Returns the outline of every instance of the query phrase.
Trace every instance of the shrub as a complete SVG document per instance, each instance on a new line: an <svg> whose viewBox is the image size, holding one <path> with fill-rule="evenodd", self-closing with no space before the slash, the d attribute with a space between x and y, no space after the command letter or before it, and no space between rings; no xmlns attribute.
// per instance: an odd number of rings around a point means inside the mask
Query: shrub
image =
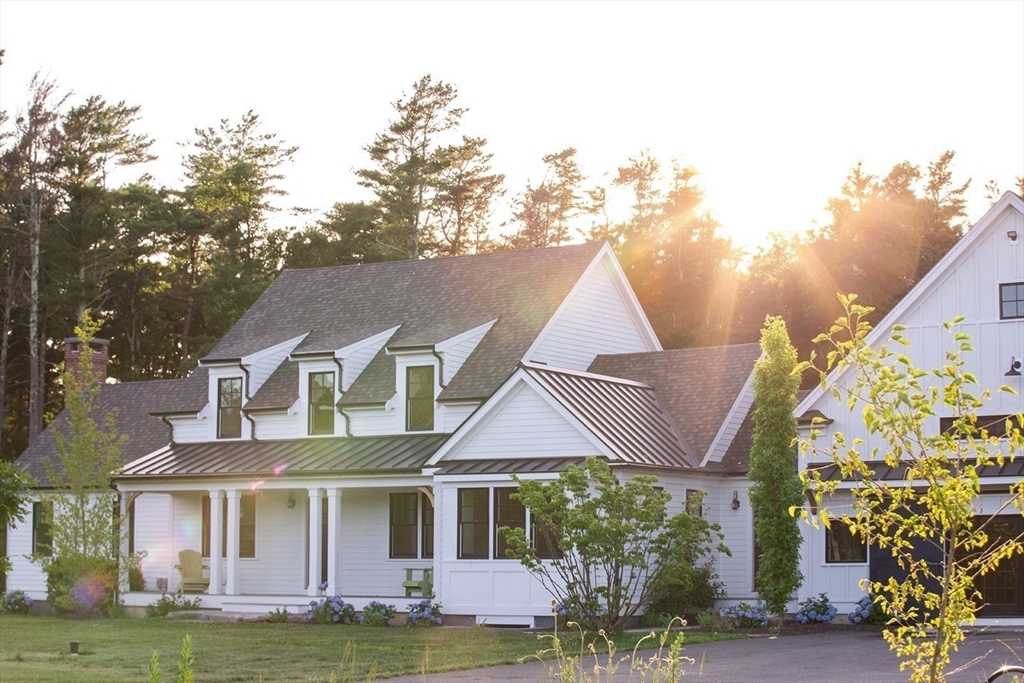
<svg viewBox="0 0 1024 683"><path fill-rule="evenodd" d="M201 602L200 598L188 599L183 596L163 594L157 602L147 606L146 611L147 617L164 617L172 612L198 610Z"/></svg>
<svg viewBox="0 0 1024 683"><path fill-rule="evenodd" d="M353 624L357 623L356 611L353 605L346 602L340 597L334 596L315 601L310 601L309 621L318 624Z"/></svg>
<svg viewBox="0 0 1024 683"><path fill-rule="evenodd" d="M440 625L443 619L440 603L434 603L427 599L424 599L416 603L410 604L408 608L407 625L428 627L435 624Z"/></svg>
<svg viewBox="0 0 1024 683"><path fill-rule="evenodd" d="M800 603L800 607L796 613L795 618L796 622L801 624L816 623L831 623L837 612L837 608L829 602L827 594L823 592L816 597L810 598Z"/></svg>
<svg viewBox="0 0 1024 683"><path fill-rule="evenodd" d="M696 622L698 626L714 633L719 633L732 631L735 628L732 620L713 610L705 610L696 615Z"/></svg>
<svg viewBox="0 0 1024 683"><path fill-rule="evenodd" d="M368 626L383 627L390 626L390 620L394 617L396 609L394 605L387 605L375 600L369 603L358 619L359 623Z"/></svg>
<svg viewBox="0 0 1024 683"><path fill-rule="evenodd" d="M145 591L146 585L143 574L140 568L136 567L129 567L128 572L129 586L129 590L133 592L138 592Z"/></svg>
<svg viewBox="0 0 1024 683"><path fill-rule="evenodd" d="M114 602L114 595L117 584L117 561L100 558L79 558L73 561L58 557L49 561L46 565L48 602L58 611L77 614L82 616L94 613L107 613Z"/></svg>
<svg viewBox="0 0 1024 683"><path fill-rule="evenodd" d="M742 602L738 604L721 609L721 615L730 620L735 627L744 628L759 628L766 627L768 623L767 615L763 604L752 605Z"/></svg>
<svg viewBox="0 0 1024 683"><path fill-rule="evenodd" d="M712 561L708 561L696 567L682 564L665 573L654 589L650 602L646 609L647 613L684 617L692 616L704 610L713 608L716 599L724 597L723 585L719 580ZM666 626L668 619L649 623L645 620L645 625L656 626Z"/></svg>
<svg viewBox="0 0 1024 683"><path fill-rule="evenodd" d="M21 590L16 590L7 593L3 596L2 605L4 611L21 614L27 614L30 610L33 604L32 598L28 596Z"/></svg>
<svg viewBox="0 0 1024 683"><path fill-rule="evenodd" d="M854 610L848 614L848 619L851 623L856 624L863 623L877 625L882 625L887 623L888 619L884 611L874 600L872 596L866 595L859 600Z"/></svg>
<svg viewBox="0 0 1024 683"><path fill-rule="evenodd" d="M287 623L290 615L286 608L278 608L268 613L267 621L271 623Z"/></svg>

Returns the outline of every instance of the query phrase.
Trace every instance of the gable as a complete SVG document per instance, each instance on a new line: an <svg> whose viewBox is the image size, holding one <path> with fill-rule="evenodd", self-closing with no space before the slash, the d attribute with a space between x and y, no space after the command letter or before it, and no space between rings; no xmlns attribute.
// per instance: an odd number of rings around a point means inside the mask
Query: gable
<svg viewBox="0 0 1024 683"><path fill-rule="evenodd" d="M660 345L610 249L607 249L590 267L565 300L550 322L524 357L525 361L543 363L551 366L580 371L586 370L597 355L643 352L661 350Z"/></svg>
<svg viewBox="0 0 1024 683"><path fill-rule="evenodd" d="M467 434L448 452L442 455L442 460L479 460L519 458L580 457L603 454L602 449L587 437L566 417L532 387L520 381L511 388L489 412L485 418L473 425Z"/></svg>

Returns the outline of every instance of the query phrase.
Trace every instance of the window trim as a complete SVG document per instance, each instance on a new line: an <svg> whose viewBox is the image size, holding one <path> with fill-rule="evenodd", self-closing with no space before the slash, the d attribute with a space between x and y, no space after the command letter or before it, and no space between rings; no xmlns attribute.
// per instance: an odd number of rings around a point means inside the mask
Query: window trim
<svg viewBox="0 0 1024 683"><path fill-rule="evenodd" d="M388 559L433 559L433 537L434 509L427 495L420 491L391 491L388 498L389 516L389 525ZM394 505L395 496L415 496L414 521L403 526L415 527L415 536L412 542L413 552L409 554L395 554L394 549L395 528Z"/></svg>
<svg viewBox="0 0 1024 683"><path fill-rule="evenodd" d="M491 546L490 540L482 544L484 553L464 554L463 550L464 528L470 525L475 528L482 527L489 535L492 523L491 514L491 487L459 487L456 495L457 501L457 550L456 557L460 560L490 560ZM474 504L472 509L482 508L486 517L484 520L464 521L463 516L464 507L463 496L470 491L477 492L484 492L486 500L483 505Z"/></svg>
<svg viewBox="0 0 1024 683"><path fill-rule="evenodd" d="M334 370L309 372L307 383L307 431L308 435L333 435L335 431L335 423L334 410L335 404L334 397L336 393L335 374ZM329 401L314 402L314 384L315 378L322 377L330 375ZM330 429L322 428L318 429L315 425L315 417L320 414L319 409L323 406L327 406L330 419ZM325 390L326 386L320 385L321 393Z"/></svg>
<svg viewBox="0 0 1024 683"><path fill-rule="evenodd" d="M519 487L493 487L493 501L491 513L491 525L493 529L493 557L497 560L512 560L506 553L508 546L505 537L497 530L503 526L508 526L514 528L522 528L525 532L530 528L528 511L522 503L511 499L511 494L517 491ZM514 519L502 519L501 514L503 508L510 508L513 514L518 516L520 509L522 525L518 525L518 517ZM501 498L506 497L504 505L502 505ZM506 514L510 510L504 510Z"/></svg>
<svg viewBox="0 0 1024 683"><path fill-rule="evenodd" d="M1011 288L1024 287L1024 282L999 283L999 320L1015 320L1024 319L1024 313L1017 315L1004 316L1004 306L1008 300L1004 298L1004 292ZM1024 299L1014 297L1011 301L1016 303L1017 309L1020 312L1024 307Z"/></svg>
<svg viewBox="0 0 1024 683"><path fill-rule="evenodd" d="M979 432L972 438L981 438L981 429L985 429L989 437L1006 438L1005 425L1007 420L1020 429L1024 429L1021 425L1017 424L1016 415L1012 414L1001 415L977 415L975 425ZM961 440L965 438L963 434L959 432L954 433L954 423L959 418L951 417L939 417L940 433L954 435Z"/></svg>
<svg viewBox="0 0 1024 683"><path fill-rule="evenodd" d="M222 377L217 379L217 439L232 439L241 438L242 434L242 418L241 413L242 401L243 381L243 377ZM238 382L238 406L224 406L225 388L225 384L229 382ZM224 425L225 412L229 410L237 410L238 414L237 422L238 426L237 430L238 434L225 434Z"/></svg>
<svg viewBox="0 0 1024 683"><path fill-rule="evenodd" d="M507 546L498 530L500 526L513 526L498 518L500 491L515 492L519 487L489 485L472 487L458 487L456 496L458 512L457 519L457 549L456 560L513 560L504 553ZM542 560L561 559L564 555L558 545L558 541L554 539L552 547L540 548L537 542L537 533L540 523L535 523L530 509L519 503L523 510L523 527L538 558ZM463 522L463 496L465 491L485 491L487 495L487 518L483 521ZM485 527L488 532L488 540L485 554L463 555L464 524ZM514 504L518 501L508 501Z"/></svg>
<svg viewBox="0 0 1024 683"><path fill-rule="evenodd" d="M389 559L418 559L419 551L419 545L418 541L419 527L418 500L419 492L390 492L389 497L389 532L388 555ZM412 519L401 524L396 524L396 501L401 500L408 501L411 497L414 501L411 507L412 513ZM396 532L398 528L412 529L410 552L396 553ZM407 503L401 506L402 512L408 512Z"/></svg>
<svg viewBox="0 0 1024 683"><path fill-rule="evenodd" d="M405 432L423 432L434 431L436 419L435 410L435 396L436 374L434 365L411 365L406 367L405 400ZM430 418L429 423L413 424L412 419L414 411L414 406L422 409L428 402L427 396L413 396L413 372L430 371L429 382L417 381L417 388L421 388L425 385L429 392L429 398Z"/></svg>
<svg viewBox="0 0 1024 683"><path fill-rule="evenodd" d="M838 528L843 529L851 541L860 539L860 537L853 533L849 526L838 519L834 519L825 530L824 539L824 565L863 565L869 563L869 554L867 539L861 539L860 547L863 549L863 559L830 559L830 551L834 546L838 551L854 549L856 547L852 542L848 545L843 545L830 541L834 535L833 529Z"/></svg>
<svg viewBox="0 0 1024 683"><path fill-rule="evenodd" d="M239 499L239 559L257 559L257 552L256 495L252 492L243 492ZM203 494L201 501L201 557L210 559L211 529L211 500L208 494ZM222 499L222 547L221 558L226 559L227 552L228 499L226 495ZM250 518L252 529L251 534L252 554L246 554L248 548L242 543L248 535L244 533L245 526ZM247 515L245 509L248 505L251 509L251 514Z"/></svg>

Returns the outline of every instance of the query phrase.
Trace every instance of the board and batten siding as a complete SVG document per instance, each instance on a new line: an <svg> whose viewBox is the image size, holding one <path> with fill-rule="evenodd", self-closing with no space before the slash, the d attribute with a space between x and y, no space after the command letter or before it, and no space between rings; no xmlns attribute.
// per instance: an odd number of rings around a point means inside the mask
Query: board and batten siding
<svg viewBox="0 0 1024 683"><path fill-rule="evenodd" d="M546 363L551 366L585 372L597 355L642 352L656 350L646 342L630 305L603 259L586 273L583 280L556 314L525 360Z"/></svg>
<svg viewBox="0 0 1024 683"><path fill-rule="evenodd" d="M563 457L579 457L598 454L596 446L532 388L523 383L511 388L502 406L475 429L471 436L448 456L454 460L468 460L498 458Z"/></svg>

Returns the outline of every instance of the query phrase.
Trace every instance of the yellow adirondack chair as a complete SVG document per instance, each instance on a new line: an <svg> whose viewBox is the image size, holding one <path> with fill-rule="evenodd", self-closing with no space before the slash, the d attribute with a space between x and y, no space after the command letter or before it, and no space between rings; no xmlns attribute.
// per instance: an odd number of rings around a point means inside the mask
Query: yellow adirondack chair
<svg viewBox="0 0 1024 683"><path fill-rule="evenodd" d="M203 564L201 555L198 551L187 549L179 552L179 563L176 567L181 575L181 580L177 588L176 593L203 593L209 588L209 579L203 576L203 571L208 566Z"/></svg>

